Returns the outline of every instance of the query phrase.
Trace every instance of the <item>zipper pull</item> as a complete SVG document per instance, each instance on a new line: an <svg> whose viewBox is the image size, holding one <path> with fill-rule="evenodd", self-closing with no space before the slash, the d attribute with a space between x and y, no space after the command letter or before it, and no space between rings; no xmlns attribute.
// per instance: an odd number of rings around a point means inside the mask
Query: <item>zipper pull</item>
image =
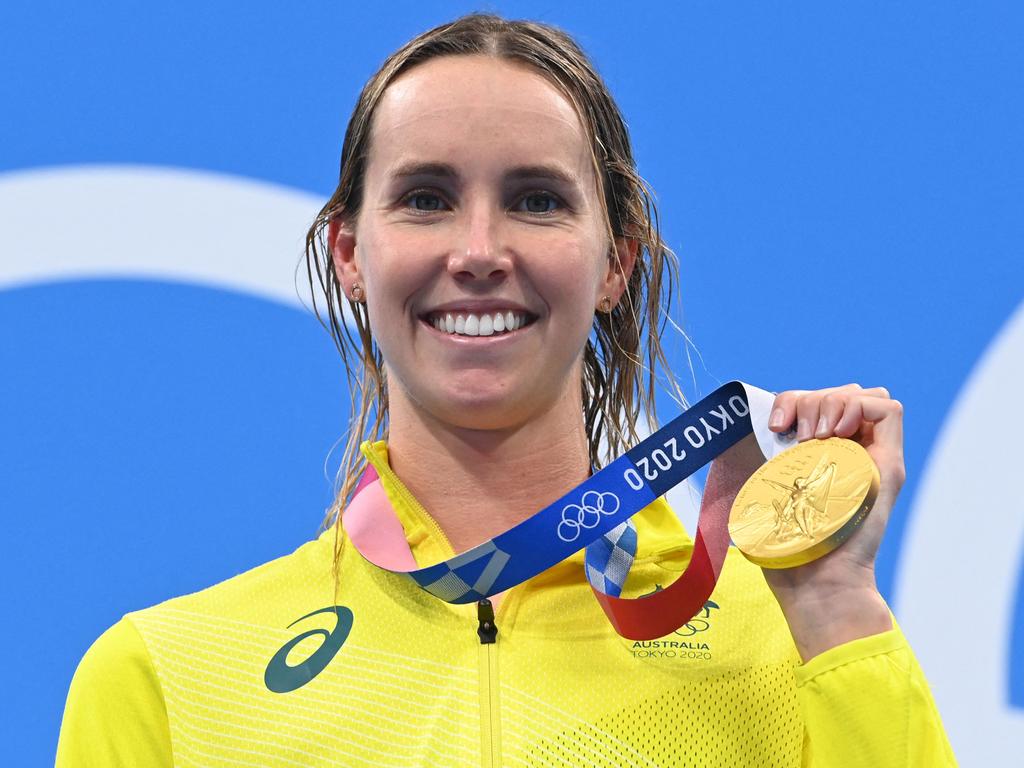
<svg viewBox="0 0 1024 768"><path fill-rule="evenodd" d="M479 635L481 644L492 644L496 643L496 636L498 631L495 621L494 610L490 601L486 597L478 602L478 613L479 625L477 633Z"/></svg>

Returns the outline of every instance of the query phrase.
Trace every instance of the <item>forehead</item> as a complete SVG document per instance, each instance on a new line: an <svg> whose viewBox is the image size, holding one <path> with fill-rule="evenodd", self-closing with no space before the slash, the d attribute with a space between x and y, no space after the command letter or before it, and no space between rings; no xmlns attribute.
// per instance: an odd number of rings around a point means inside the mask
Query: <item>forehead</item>
<svg viewBox="0 0 1024 768"><path fill-rule="evenodd" d="M550 162L559 163L582 178L592 178L593 171L588 139L573 105L551 82L527 66L491 57L474 55L441 57L421 64L399 77L387 88L375 112L371 133L369 167L384 171L410 160L451 163L456 166Z"/></svg>

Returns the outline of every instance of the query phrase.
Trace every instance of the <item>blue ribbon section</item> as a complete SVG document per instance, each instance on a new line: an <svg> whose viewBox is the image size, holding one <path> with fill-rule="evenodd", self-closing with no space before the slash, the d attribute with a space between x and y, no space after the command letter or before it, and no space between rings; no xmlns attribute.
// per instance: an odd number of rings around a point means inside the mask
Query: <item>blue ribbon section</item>
<svg viewBox="0 0 1024 768"><path fill-rule="evenodd" d="M424 589L448 603L469 603L509 589L587 547L587 574L592 583L606 593L618 597L637 548L637 532L629 518L752 432L746 390L740 382L731 382L718 389L549 506L498 537L444 562L408 573Z"/></svg>

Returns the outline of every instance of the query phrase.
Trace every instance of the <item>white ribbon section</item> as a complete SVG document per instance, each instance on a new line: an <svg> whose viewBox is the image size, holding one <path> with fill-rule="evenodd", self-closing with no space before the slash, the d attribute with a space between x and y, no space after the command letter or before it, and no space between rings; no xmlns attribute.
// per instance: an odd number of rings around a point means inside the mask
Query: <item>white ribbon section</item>
<svg viewBox="0 0 1024 768"><path fill-rule="evenodd" d="M768 424L772 408L776 395L772 393L751 385L744 383L750 407L750 416L754 434L766 462L796 444L795 433L788 433L781 435L770 430Z"/></svg>

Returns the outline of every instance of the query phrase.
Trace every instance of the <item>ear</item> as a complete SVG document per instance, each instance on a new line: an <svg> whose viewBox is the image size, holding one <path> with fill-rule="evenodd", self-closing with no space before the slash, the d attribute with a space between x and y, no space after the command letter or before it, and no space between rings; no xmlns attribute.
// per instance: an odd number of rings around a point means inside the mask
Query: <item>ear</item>
<svg viewBox="0 0 1024 768"><path fill-rule="evenodd" d="M617 305L626 289L628 282L636 263L640 245L638 240L626 237L616 237L613 243L613 247L608 260L608 267L601 285L601 292L598 298L598 302L604 296L610 296L613 307Z"/></svg>
<svg viewBox="0 0 1024 768"><path fill-rule="evenodd" d="M336 218L331 221L328 228L328 240L330 247L335 271L346 295L350 295L350 288L354 282L363 282L355 254L356 238L353 224L349 221L341 218Z"/></svg>

